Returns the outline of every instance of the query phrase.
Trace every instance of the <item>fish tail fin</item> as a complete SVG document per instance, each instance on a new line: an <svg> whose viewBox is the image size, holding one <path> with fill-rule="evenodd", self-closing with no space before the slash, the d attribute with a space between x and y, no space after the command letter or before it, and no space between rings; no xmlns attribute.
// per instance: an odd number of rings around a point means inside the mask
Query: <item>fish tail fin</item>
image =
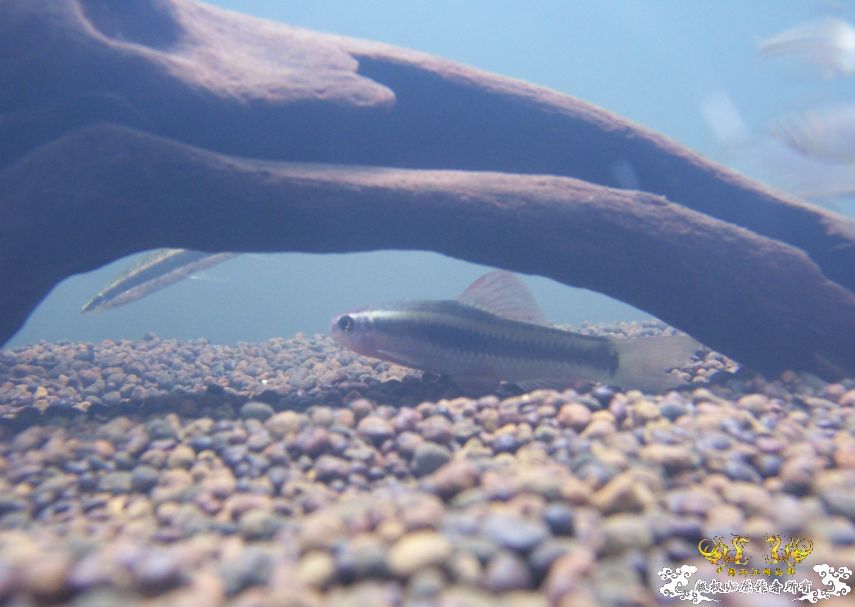
<svg viewBox="0 0 855 607"><path fill-rule="evenodd" d="M613 380L624 388L636 388L647 391L658 392L678 386L685 382L668 372L672 369L685 366L695 352L701 347L700 343L686 335L671 335L614 340L618 353L619 366Z"/></svg>

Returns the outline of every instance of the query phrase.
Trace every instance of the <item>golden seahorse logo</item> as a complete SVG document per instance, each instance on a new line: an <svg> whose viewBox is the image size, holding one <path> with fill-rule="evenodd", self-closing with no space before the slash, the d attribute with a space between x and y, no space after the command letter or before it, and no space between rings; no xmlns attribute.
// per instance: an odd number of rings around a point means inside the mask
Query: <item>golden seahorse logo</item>
<svg viewBox="0 0 855 607"><path fill-rule="evenodd" d="M734 546L735 552L732 562L733 564L742 565L748 565L748 558L744 557L744 547L750 540L749 536L744 536L733 534L732 545Z"/></svg>
<svg viewBox="0 0 855 607"><path fill-rule="evenodd" d="M794 564L802 562L813 550L813 543L811 539L804 539L796 537L791 537L789 542L785 545L783 550L779 549L782 543L782 537L778 535L767 535L766 540L770 545L770 555L765 557L766 562L771 565L782 563L788 563L791 559Z"/></svg>
<svg viewBox="0 0 855 607"><path fill-rule="evenodd" d="M803 540L800 538L791 538L789 543L785 547L785 552L794 563L800 563L813 551L813 543L811 539L807 538Z"/></svg>
<svg viewBox="0 0 855 607"><path fill-rule="evenodd" d="M779 563L788 561L789 557L789 554L779 549L782 542L782 539L780 535L766 535L765 540L770 546L770 555L765 557L766 564L774 565Z"/></svg>
<svg viewBox="0 0 855 607"><path fill-rule="evenodd" d="M727 547L723 542L723 538L717 537L713 537L712 539L706 538L701 539L698 544L698 550L701 555L712 564L715 565L724 558L727 553Z"/></svg>
<svg viewBox="0 0 855 607"><path fill-rule="evenodd" d="M723 537L703 538L698 545L698 551L706 560L715 565L729 563L740 565L748 565L748 559L744 557L744 547L751 539L747 536L743 536L735 534L731 534L733 537L731 543L733 547L733 552L725 543Z"/></svg>

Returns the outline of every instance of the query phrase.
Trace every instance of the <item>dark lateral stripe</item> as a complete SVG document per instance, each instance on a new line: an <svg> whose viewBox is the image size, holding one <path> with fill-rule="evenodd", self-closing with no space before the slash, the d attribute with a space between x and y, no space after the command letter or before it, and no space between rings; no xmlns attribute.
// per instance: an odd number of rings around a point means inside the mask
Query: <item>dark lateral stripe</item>
<svg viewBox="0 0 855 607"><path fill-rule="evenodd" d="M157 254L144 260L136 267L115 282L107 289L124 291L131 287L151 281L176 270L196 263L215 254L203 252L186 250L177 250L166 253Z"/></svg>
<svg viewBox="0 0 855 607"><path fill-rule="evenodd" d="M618 353L609 339L583 335L542 326L505 319L456 302L410 302L410 304L375 317L375 329L428 342L438 347L453 351L494 356L507 359L583 365L613 373L618 369Z"/></svg>
<svg viewBox="0 0 855 607"><path fill-rule="evenodd" d="M194 271L212 266L233 256L233 253L210 253L180 249L167 249L148 256L111 283L83 306L83 311L89 311L102 306L109 306L138 289L147 289L146 292L131 298L134 300L180 280Z"/></svg>

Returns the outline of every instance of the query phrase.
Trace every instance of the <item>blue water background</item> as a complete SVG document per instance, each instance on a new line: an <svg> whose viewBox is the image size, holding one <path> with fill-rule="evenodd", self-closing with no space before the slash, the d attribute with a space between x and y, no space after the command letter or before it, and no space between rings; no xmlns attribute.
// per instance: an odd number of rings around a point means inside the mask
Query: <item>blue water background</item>
<svg viewBox="0 0 855 607"><path fill-rule="evenodd" d="M780 115L834 102L855 100L855 79L826 79L795 59L764 60L755 50L758 40L816 17L838 14L851 20L855 15L855 4L796 0L719 0L715 2L672 0L499 1L495 0L250 0L212 0L210 4L299 26L413 48L564 92L601 106L666 135L711 158L763 179L770 179L732 149L718 142L703 118L701 107L711 96L725 92L733 100L752 132L761 133ZM225 343L324 331L329 317L338 312L376 302L406 298L452 298L485 269L435 254L412 252L381 252L343 255L245 255L124 308L93 315L81 316L79 306L133 261L131 257L61 283L41 305L10 345L61 339L90 341L140 337L151 330L163 337L203 338ZM560 323L646 318L650 315L601 295L564 286L542 278L525 277L551 319ZM836 202L838 210L853 214L852 202Z"/></svg>

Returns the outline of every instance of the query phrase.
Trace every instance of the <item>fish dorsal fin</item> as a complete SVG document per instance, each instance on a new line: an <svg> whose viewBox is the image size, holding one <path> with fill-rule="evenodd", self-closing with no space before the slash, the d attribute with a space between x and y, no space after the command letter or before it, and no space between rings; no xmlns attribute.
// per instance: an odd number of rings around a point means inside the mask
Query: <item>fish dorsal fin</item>
<svg viewBox="0 0 855 607"><path fill-rule="evenodd" d="M508 319L531 323L547 325L547 319L531 293L519 279L512 273L501 270L496 270L483 275L471 284L458 298L459 302Z"/></svg>

